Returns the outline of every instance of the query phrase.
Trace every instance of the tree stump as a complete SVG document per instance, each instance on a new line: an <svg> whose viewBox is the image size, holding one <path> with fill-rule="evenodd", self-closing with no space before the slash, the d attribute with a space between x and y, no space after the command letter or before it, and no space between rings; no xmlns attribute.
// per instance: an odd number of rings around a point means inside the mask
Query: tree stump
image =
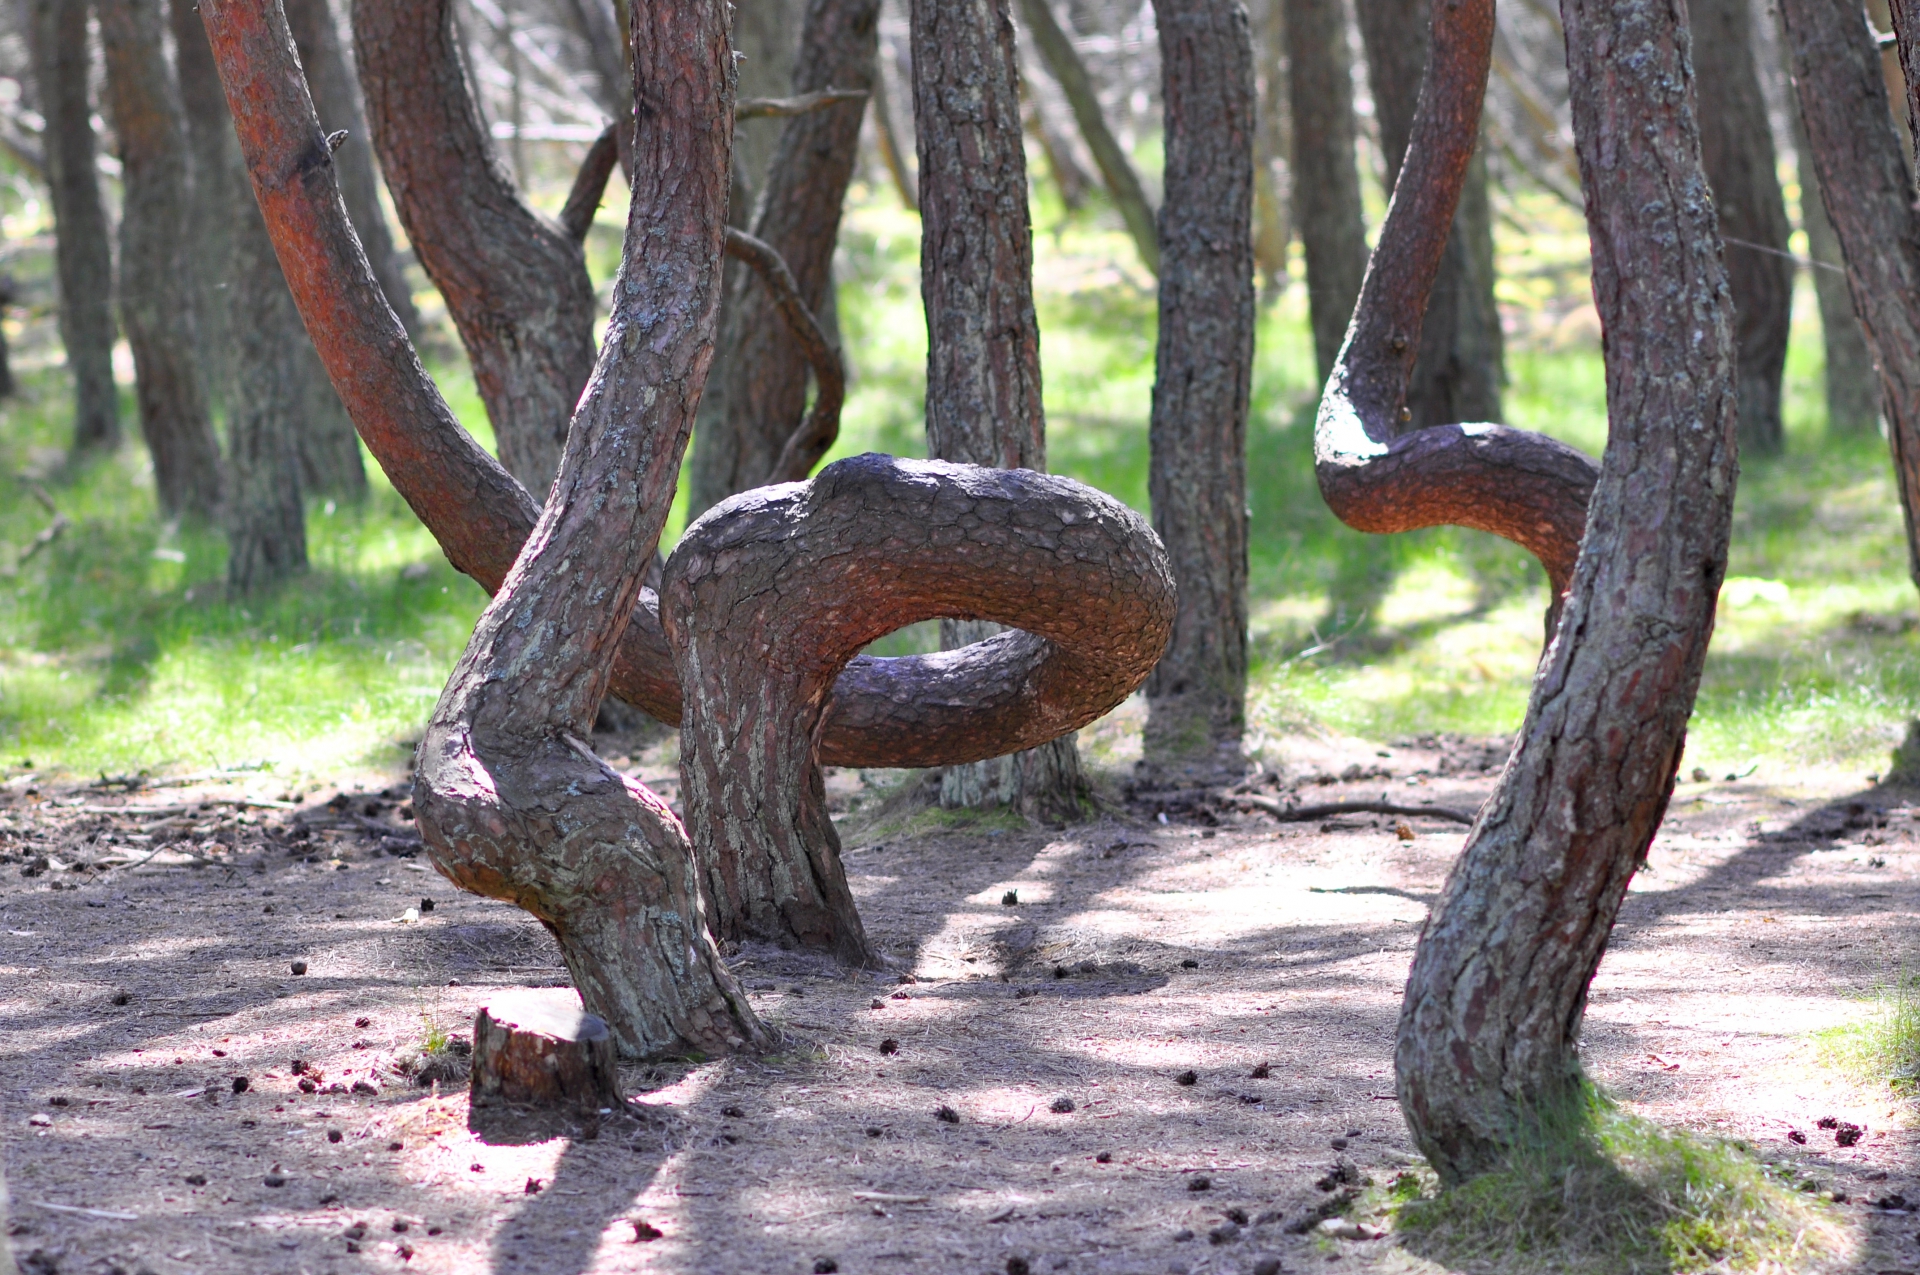
<svg viewBox="0 0 1920 1275"><path fill-rule="evenodd" d="M474 1025L470 1094L475 1105L512 1101L546 1107L574 1107L595 1111L622 1106L613 1036L605 1020L584 1010L579 993L571 988L517 990L496 996L477 1012Z"/></svg>

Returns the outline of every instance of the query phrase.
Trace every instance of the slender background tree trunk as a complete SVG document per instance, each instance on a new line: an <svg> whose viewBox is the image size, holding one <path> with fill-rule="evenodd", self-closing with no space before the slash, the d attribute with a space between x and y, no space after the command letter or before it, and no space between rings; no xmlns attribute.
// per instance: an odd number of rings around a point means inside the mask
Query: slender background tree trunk
<svg viewBox="0 0 1920 1275"><path fill-rule="evenodd" d="M195 330L204 386L210 403L222 407L231 384L232 339L230 322L233 239L237 213L247 195L237 144L209 45L194 0L171 0L169 11L174 38L176 69L189 156L190 194L187 248L193 268Z"/></svg>
<svg viewBox="0 0 1920 1275"><path fill-rule="evenodd" d="M1689 0L1693 63L1697 79L1701 147L1726 251L1727 271L1734 303L1741 444L1749 455L1779 454L1784 447L1780 392L1790 328L1793 263L1788 254L1790 226L1778 180L1772 134L1758 75L1751 24L1751 0Z"/></svg>
<svg viewBox="0 0 1920 1275"><path fill-rule="evenodd" d="M1013 29L1004 0L914 0L911 10L914 96L922 223L922 287L929 337L926 408L929 455L938 459L1002 468L1045 469L1045 430L1037 321L1032 304L1032 251L1024 152L1019 115ZM948 768L942 786L942 804L970 808L1009 802L1026 813L1053 820L1077 816L1085 785L1071 736L1012 757ZM990 637L994 626L972 621L942 621L942 647L950 650Z"/></svg>
<svg viewBox="0 0 1920 1275"><path fill-rule="evenodd" d="M1288 256L1293 230L1290 219L1291 121L1288 99L1285 11L1283 0L1264 0L1254 12L1255 63L1258 92L1254 172L1254 254L1262 278L1262 298L1276 298L1285 287L1289 270Z"/></svg>
<svg viewBox="0 0 1920 1275"><path fill-rule="evenodd" d="M1323 381L1333 368L1365 274L1368 256L1356 165L1351 62L1342 0L1284 0L1289 67L1289 96L1293 122L1294 212L1304 249L1309 305L1319 375Z"/></svg>
<svg viewBox="0 0 1920 1275"><path fill-rule="evenodd" d="M693 517L730 495L768 481L785 442L806 413L809 361L778 312L775 297L752 271L732 269L722 312L717 362L694 441L689 512ZM826 302L845 193L853 174L866 102L854 100L797 116L788 122L768 169L751 232L779 252L794 276L802 302L818 316ZM797 94L830 88L866 90L874 83L879 0L814 0L808 8L792 91Z"/></svg>
<svg viewBox="0 0 1920 1275"><path fill-rule="evenodd" d="M96 172L96 153L89 96L87 0L24 0L23 6L45 131L44 157L56 227L56 260L60 295L59 330L75 389L74 451L117 448L121 438L112 362L114 337L112 248Z"/></svg>
<svg viewBox="0 0 1920 1275"><path fill-rule="evenodd" d="M99 11L111 112L120 143L124 189L119 288L122 320L135 361L141 427L152 457L159 503L165 514L211 519L218 512L221 492L220 460L194 341L192 266L188 259L188 160L181 111L166 56L159 0L100 0Z"/></svg>
<svg viewBox="0 0 1920 1275"><path fill-rule="evenodd" d="M250 199L234 208L230 314L235 346L228 394L228 444L231 476L228 585L233 594L244 594L271 586L307 568L300 431L312 404L304 361L316 357L292 300L261 215Z"/></svg>
<svg viewBox="0 0 1920 1275"><path fill-rule="evenodd" d="M1574 1101L1581 1074L1577 1052L1588 988L1627 888L1663 817L1681 755L1725 567L1737 470L1729 299L1693 111L1683 7L1666 0L1563 0L1573 113L1593 250L1593 289L1605 336L1611 434L1563 618L1535 681L1519 744L1448 880L1417 947L1398 1030L1396 1061L1400 1102L1419 1149L1448 1186L1499 1166L1525 1121ZM1463 153L1471 147L1492 39L1492 0L1466 0L1435 8L1435 48L1414 153L1447 128L1441 114L1472 115L1452 120Z"/></svg>
<svg viewBox="0 0 1920 1275"><path fill-rule="evenodd" d="M1501 389L1504 382L1503 337L1495 299L1491 211L1484 155L1477 149L1423 322L1420 352L1407 392L1408 430L1456 422L1498 421L1503 417ZM1371 87L1391 192L1402 168L1427 61L1429 0L1362 0L1357 11L1365 45Z"/></svg>
<svg viewBox="0 0 1920 1275"><path fill-rule="evenodd" d="M1247 562L1246 435L1254 335L1254 265L1252 251L1254 82L1250 24L1238 0L1156 0L1165 111L1165 194L1159 218L1161 255L1158 343L1151 429L1150 487L1154 524L1173 562L1180 598L1172 643L1148 680L1144 759L1147 768L1206 781L1241 777L1247 667Z"/></svg>

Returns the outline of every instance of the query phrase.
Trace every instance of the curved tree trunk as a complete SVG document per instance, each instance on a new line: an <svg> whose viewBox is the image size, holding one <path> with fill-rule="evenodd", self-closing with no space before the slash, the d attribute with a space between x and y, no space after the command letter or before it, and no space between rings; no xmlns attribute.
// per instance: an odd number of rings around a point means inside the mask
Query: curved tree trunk
<svg viewBox="0 0 1920 1275"><path fill-rule="evenodd" d="M343 129L349 134L335 154L335 163L350 217L389 303L412 339L419 341L420 322L406 274L404 256L396 249L379 196L379 177L374 164L372 144L358 86L341 41L339 28L329 0L285 0L284 8L323 128L330 134Z"/></svg>
<svg viewBox="0 0 1920 1275"><path fill-rule="evenodd" d="M723 307L716 370L692 448L690 518L732 494L769 481L786 442L805 414L810 361L778 313L778 299L748 270L729 271L729 290ZM753 236L774 248L792 272L801 301L815 314L822 312L846 189L853 173L865 103L858 99L799 115L787 123L767 173L752 225ZM796 94L829 89L868 90L875 79L879 0L814 0L807 10L793 85Z"/></svg>
<svg viewBox="0 0 1920 1275"><path fill-rule="evenodd" d="M941 656L947 668L994 659L999 648L1038 637L1060 654L1046 678L1065 691L1072 707L1052 721L1056 734L1113 708L1139 685L1164 649L1175 601L1165 554L1142 520L1119 502L1074 482L1025 470L1006 471L867 455L835 463L807 484L757 489L729 499L687 531L666 566L663 609L686 694L682 733L684 797L720 935L828 950L851 964L875 963L838 860L839 843L827 811L815 744L836 679L860 647L905 624L938 617L974 617L1017 625L1023 630Z"/></svg>
<svg viewBox="0 0 1920 1275"><path fill-rule="evenodd" d="M181 112L165 51L159 0L98 0L111 115L120 143L124 185L119 288L122 321L135 361L141 428L152 457L159 504L166 515L212 519L220 509L220 460L194 342L191 263L186 259L188 220L188 161Z"/></svg>
<svg viewBox="0 0 1920 1275"><path fill-rule="evenodd" d="M1843 249L1853 309L1872 349L1896 482L1905 515L1910 577L1920 586L1920 362L1920 217L1915 214L1908 163L1889 110L1877 43L1857 8L1843 0L1783 0L1780 10L1791 48L1794 83L1826 209ZM1900 10L1903 35L1920 34L1920 13Z"/></svg>
<svg viewBox="0 0 1920 1275"><path fill-rule="evenodd" d="M1565 614L1534 685L1520 744L1471 834L1419 941L1400 1020L1396 1054L1399 1100L1420 1151L1449 1186L1500 1165L1526 1113L1549 1111L1573 1097L1580 1075L1577 1048L1587 991L1621 902L1663 816L1679 762L1725 568L1737 468L1731 309L1692 106L1684 10L1666 0L1563 0L1572 106L1593 247L1593 290L1605 331L1611 434ZM1491 0L1435 7L1433 59L1412 154L1445 146L1463 171L1479 115L1493 30ZM1407 226L1397 200L1375 261Z"/></svg>
<svg viewBox="0 0 1920 1275"><path fill-rule="evenodd" d="M1793 263L1788 253L1790 226L1778 180L1772 133L1758 77L1751 27L1751 0L1691 0L1692 56L1697 81L1701 148L1725 244L1727 271L1734 302L1741 442L1750 455L1777 454L1785 448L1780 399L1791 321Z"/></svg>
<svg viewBox="0 0 1920 1275"><path fill-rule="evenodd" d="M1319 376L1324 381L1333 369L1367 269L1368 257L1356 164L1351 67L1342 0L1284 0L1289 69L1289 97L1293 123L1294 211L1303 245L1310 312Z"/></svg>
<svg viewBox="0 0 1920 1275"><path fill-rule="evenodd" d="M618 293L601 375L582 403L560 475L527 551L482 618L435 711L420 749L415 800L423 834L440 869L466 888L509 899L538 915L557 936L587 1010L607 1020L625 1053L717 1052L769 1042L709 936L687 839L665 804L639 784L629 787L583 743L606 685L607 667L658 540L710 357L727 193L732 114L732 66L723 6L708 3L635 7L635 82L677 86L635 130L636 187L627 243L628 287ZM312 211L316 197L344 220L325 144L274 0L201 0L260 200L274 221ZM356 254L354 280L372 282L364 256Z"/></svg>
<svg viewBox="0 0 1920 1275"><path fill-rule="evenodd" d="M922 226L921 272L929 345L925 408L930 456L989 467L1045 469L1045 433L1038 332L1031 291L1032 253L1024 151L1019 115L1014 33L1005 0L914 0L911 10L914 96ZM1009 802L1030 816L1056 821L1078 817L1086 788L1072 737L1024 754L948 769L942 780L943 805L976 808ZM942 621L942 647L949 650L982 640L994 631L976 622Z"/></svg>
<svg viewBox="0 0 1920 1275"><path fill-rule="evenodd" d="M1252 246L1254 87L1252 47L1247 17L1238 0L1156 0L1165 112L1165 195L1160 216L1161 260L1158 342L1151 428L1150 490L1154 524L1174 564L1180 603L1172 643L1148 680L1144 764L1150 769L1202 780L1241 777L1247 670L1247 569L1246 431L1254 337L1254 267Z"/></svg>
<svg viewBox="0 0 1920 1275"><path fill-rule="evenodd" d="M44 158L56 228L56 260L60 298L59 331L75 389L74 451L114 449L121 437L112 363L114 336L112 247L96 174L96 155L89 93L87 0L24 0L24 17L45 128Z"/></svg>
<svg viewBox="0 0 1920 1275"><path fill-rule="evenodd" d="M1503 337L1495 299L1491 214L1484 157L1477 149L1423 322L1420 350L1407 391L1408 428L1417 429L1459 421L1493 421L1502 417ZM1357 7L1390 191L1398 180L1411 131L1428 56L1427 0L1366 0Z"/></svg>
<svg viewBox="0 0 1920 1275"><path fill-rule="evenodd" d="M423 266L441 292L471 361L504 465L537 496L544 497L556 470L571 415L594 363L594 298L580 247L557 227L528 208L498 160L469 86L454 31L451 0L398 4L354 0L352 11L356 58L373 141L403 226Z"/></svg>

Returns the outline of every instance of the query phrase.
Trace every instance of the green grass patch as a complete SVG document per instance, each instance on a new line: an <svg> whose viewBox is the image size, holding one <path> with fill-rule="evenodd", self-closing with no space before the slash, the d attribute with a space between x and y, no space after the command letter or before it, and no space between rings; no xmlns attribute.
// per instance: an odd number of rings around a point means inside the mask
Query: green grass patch
<svg viewBox="0 0 1920 1275"><path fill-rule="evenodd" d="M1429 1173L1403 1173L1387 1191L1384 1206L1408 1250L1443 1263L1485 1272L1564 1272L1570 1275L1638 1275L1820 1269L1848 1256L1851 1239L1816 1184L1792 1166L1763 1163L1745 1146L1674 1130L1634 1117L1588 1089L1565 1111L1528 1121L1504 1165L1451 1190L1438 1189Z"/></svg>
<svg viewBox="0 0 1920 1275"><path fill-rule="evenodd" d="M1870 1013L1863 1020L1817 1033L1815 1038L1822 1060L1858 1082L1886 1085L1895 1093L1909 1098L1920 1092L1920 976L1903 972L1872 992Z"/></svg>

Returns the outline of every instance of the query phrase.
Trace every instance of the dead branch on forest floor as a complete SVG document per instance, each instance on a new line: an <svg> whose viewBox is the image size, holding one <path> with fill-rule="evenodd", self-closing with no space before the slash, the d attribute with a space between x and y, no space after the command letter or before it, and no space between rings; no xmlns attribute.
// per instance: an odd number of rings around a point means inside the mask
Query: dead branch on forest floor
<svg viewBox="0 0 1920 1275"><path fill-rule="evenodd" d="M1254 807L1283 822L1304 822L1344 814L1375 814L1417 817L1425 816L1471 826L1477 813L1439 806L1413 806L1383 801L1348 800L1299 806L1288 806L1272 799L1249 795L1228 796L1227 800Z"/></svg>

